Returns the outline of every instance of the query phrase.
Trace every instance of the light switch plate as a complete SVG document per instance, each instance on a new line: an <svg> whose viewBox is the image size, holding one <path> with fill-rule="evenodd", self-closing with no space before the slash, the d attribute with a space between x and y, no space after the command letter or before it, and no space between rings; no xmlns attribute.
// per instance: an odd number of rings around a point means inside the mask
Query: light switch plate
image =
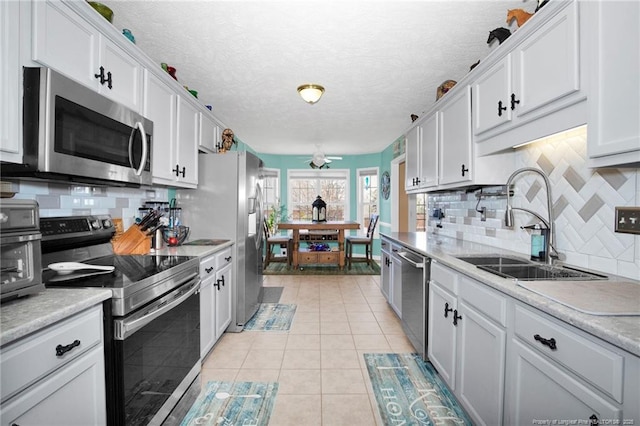
<svg viewBox="0 0 640 426"><path fill-rule="evenodd" d="M620 233L640 234L640 207L615 207L615 222L614 231Z"/></svg>

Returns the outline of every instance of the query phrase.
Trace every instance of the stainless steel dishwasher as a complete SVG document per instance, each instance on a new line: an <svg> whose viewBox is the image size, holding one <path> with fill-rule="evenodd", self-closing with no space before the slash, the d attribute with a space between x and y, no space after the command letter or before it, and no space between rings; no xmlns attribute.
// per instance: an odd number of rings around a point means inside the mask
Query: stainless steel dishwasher
<svg viewBox="0 0 640 426"><path fill-rule="evenodd" d="M427 315L431 259L422 255L402 247L398 252L394 253L397 257L395 261L400 260L402 295L401 301L402 311L401 320L404 331L418 353L426 360L427 354L426 342L427 342Z"/></svg>

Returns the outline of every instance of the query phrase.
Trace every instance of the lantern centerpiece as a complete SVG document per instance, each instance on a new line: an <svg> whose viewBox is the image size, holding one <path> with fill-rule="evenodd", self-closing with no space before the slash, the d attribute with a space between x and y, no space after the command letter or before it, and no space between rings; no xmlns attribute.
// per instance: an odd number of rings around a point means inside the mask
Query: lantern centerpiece
<svg viewBox="0 0 640 426"><path fill-rule="evenodd" d="M318 195L316 199L312 204L312 222L326 222L326 203L322 200L321 196Z"/></svg>

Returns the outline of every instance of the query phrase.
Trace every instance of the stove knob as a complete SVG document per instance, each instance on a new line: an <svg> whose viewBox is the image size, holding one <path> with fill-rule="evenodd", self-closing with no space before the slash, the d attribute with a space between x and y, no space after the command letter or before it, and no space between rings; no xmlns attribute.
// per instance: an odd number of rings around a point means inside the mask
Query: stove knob
<svg viewBox="0 0 640 426"><path fill-rule="evenodd" d="M90 226L92 230L96 230L101 228L101 226L100 221L95 219L91 219L90 222Z"/></svg>
<svg viewBox="0 0 640 426"><path fill-rule="evenodd" d="M113 227L113 224L110 218L107 218L102 220L102 227L106 229L109 229Z"/></svg>

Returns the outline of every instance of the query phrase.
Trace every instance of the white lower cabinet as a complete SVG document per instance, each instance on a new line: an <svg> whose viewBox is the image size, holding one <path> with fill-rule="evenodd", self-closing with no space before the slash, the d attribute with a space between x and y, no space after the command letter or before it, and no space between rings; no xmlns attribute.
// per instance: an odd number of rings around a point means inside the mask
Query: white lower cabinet
<svg viewBox="0 0 640 426"><path fill-rule="evenodd" d="M392 243L391 252L391 258L389 299L389 303L400 319L402 317L402 269L400 266L402 262L401 258L397 254L401 247Z"/></svg>
<svg viewBox="0 0 640 426"><path fill-rule="evenodd" d="M637 416L638 388L640 384L637 358L616 348L562 324L532 309L516 303L514 313L514 332L509 344L509 354L505 424L530 424L537 420L550 420L582 422L581 424L626 424L622 421ZM623 411L626 405L628 412Z"/></svg>
<svg viewBox="0 0 640 426"><path fill-rule="evenodd" d="M231 247L218 253L212 254L200 260L201 288L200 292L201 344L201 357L204 358L224 332L231 322L232 308L232 287L233 283Z"/></svg>
<svg viewBox="0 0 640 426"><path fill-rule="evenodd" d="M2 404L0 412L0 425L106 425L105 375L102 312L102 306L99 305L46 328L30 336L3 347L0 353L0 370L2 377Z"/></svg>
<svg viewBox="0 0 640 426"><path fill-rule="evenodd" d="M506 351L506 298L497 292L438 263L432 263L431 280L429 293L428 358L457 397L473 420L475 424L492 425L502 424L504 387L504 374Z"/></svg>
<svg viewBox="0 0 640 426"><path fill-rule="evenodd" d="M217 267L215 288L216 294L215 301L216 319L215 336L216 340L220 338L231 322L232 314L232 296L233 274L232 268L233 264L231 247L217 254L216 259L216 269Z"/></svg>
<svg viewBox="0 0 640 426"><path fill-rule="evenodd" d="M391 275L391 257L390 253L391 247L391 242L387 239L381 236L381 259L382 263L381 267L381 271L380 288L382 293L388 302L389 299L389 294Z"/></svg>

